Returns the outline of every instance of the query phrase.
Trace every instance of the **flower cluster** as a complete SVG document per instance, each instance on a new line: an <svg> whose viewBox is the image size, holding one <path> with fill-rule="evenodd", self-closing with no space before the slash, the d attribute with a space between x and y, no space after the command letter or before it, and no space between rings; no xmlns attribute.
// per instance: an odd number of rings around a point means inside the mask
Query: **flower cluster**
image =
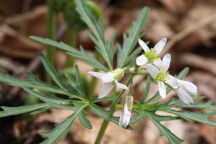
<svg viewBox="0 0 216 144"><path fill-rule="evenodd" d="M171 54L167 54L163 57L162 61L159 57L159 55L165 46L167 40L166 38L162 38L155 46L153 49L149 49L149 47L143 41L139 39L138 41L140 45L143 49L145 53L137 58L136 60L136 64L140 66L146 64L146 68L148 72L154 80L158 85L159 92L161 97L164 98L166 97L166 85L172 87L182 101L187 104L193 103L193 99L191 98L190 94L197 95L197 88L193 83L181 80L178 79L169 74L168 71L170 65L171 59Z"/></svg>
<svg viewBox="0 0 216 144"><path fill-rule="evenodd" d="M193 83L181 80L180 80L169 74L168 70L170 66L171 60L171 55L169 54L165 54L163 58L164 59L160 59L159 55L165 47L167 40L166 38L162 38L154 47L150 49L146 44L145 42L139 39L138 42L144 51L144 53L140 56L136 58L136 65L141 66L145 69L147 70L148 74L150 74L152 78L158 85L159 93L162 98L166 98L166 86L170 86L177 94L182 101L187 104L193 103L193 98L192 100L191 94L193 95L197 95L197 88ZM115 70L107 73L95 72L92 71L88 72L90 74L96 77L101 79L105 84L101 90L98 96L98 98L102 98L108 95L115 85L119 88L128 90L127 89L129 88L125 85L118 82L124 77L125 69L118 68ZM123 109L121 117L120 115L119 125L126 128L129 123L131 115L133 102L133 97L131 96L127 96L125 102L124 107ZM132 68L135 69L137 68Z"/></svg>

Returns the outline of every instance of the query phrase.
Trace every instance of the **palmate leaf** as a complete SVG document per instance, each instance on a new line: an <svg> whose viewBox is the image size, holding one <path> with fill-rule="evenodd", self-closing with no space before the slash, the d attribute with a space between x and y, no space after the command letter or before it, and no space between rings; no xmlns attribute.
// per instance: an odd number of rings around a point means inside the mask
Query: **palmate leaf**
<svg viewBox="0 0 216 144"><path fill-rule="evenodd" d="M216 126L216 121L208 120L208 118L215 114L216 114L216 112L206 113L195 112L183 111L182 111L169 110L165 111L176 115L177 116L181 117L181 118L186 120L189 121L195 121L201 123L207 124L209 125Z"/></svg>
<svg viewBox="0 0 216 144"><path fill-rule="evenodd" d="M93 35L89 35L93 42L96 44L97 48L96 50L101 54L108 65L110 70L114 69L113 68L110 57L110 53L109 49L106 44L105 42L104 35L104 27L102 19L102 17L99 21L99 23L97 23L92 13L86 5L84 1L85 0L74 0L75 3L77 7L76 6L77 11L80 15L82 20L84 21L91 31L92 31Z"/></svg>
<svg viewBox="0 0 216 144"><path fill-rule="evenodd" d="M30 36L30 40L31 39L40 43L56 47L62 50L66 51L66 53L76 58L78 58L82 60L86 63L95 68L100 69L98 70L108 71L106 67L100 63L93 57L87 54L81 46L80 51L62 42L57 42L53 40L47 38L43 38L35 36Z"/></svg>
<svg viewBox="0 0 216 144"><path fill-rule="evenodd" d="M49 138L46 139L46 140L41 143L42 144L56 144L60 139L63 140L64 140L72 125L76 117L77 116L78 116L81 111L86 107L86 105L82 105L79 109L76 110L73 114L68 117L67 118L67 119L62 122L58 124L57 124L55 128L48 132L44 132L40 134Z"/></svg>
<svg viewBox="0 0 216 144"><path fill-rule="evenodd" d="M143 111L148 118L149 116L149 118L159 130L161 135L162 136L166 136L170 143L171 144L180 144L184 141L182 140L173 134L170 130L163 126L160 122L165 120L165 121L169 120L169 118L170 117L158 116L151 112L147 112ZM172 120L174 118L172 117L171 116L170 120Z"/></svg>
<svg viewBox="0 0 216 144"><path fill-rule="evenodd" d="M12 107L8 107L4 106L0 107L5 111L0 111L0 118L9 116L21 114L35 111L41 109L49 107L49 104L43 103L41 104L37 104L24 106Z"/></svg>
<svg viewBox="0 0 216 144"><path fill-rule="evenodd" d="M125 66L130 61L129 56L131 59L130 54L137 43L138 37L139 39L141 35L140 34L147 20L148 15L149 11L149 8L145 7L146 8L143 8L138 17L137 21L133 23L133 25L131 29L128 37L127 38L126 33L123 37L123 45L122 49L119 49L119 53L117 57L117 67L121 68Z"/></svg>

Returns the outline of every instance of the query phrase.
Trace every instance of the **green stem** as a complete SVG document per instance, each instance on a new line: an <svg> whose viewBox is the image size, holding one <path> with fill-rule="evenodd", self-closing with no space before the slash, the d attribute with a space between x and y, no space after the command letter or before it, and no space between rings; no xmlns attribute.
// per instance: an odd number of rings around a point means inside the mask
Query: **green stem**
<svg viewBox="0 0 216 144"><path fill-rule="evenodd" d="M55 14L53 10L53 0L49 0L48 4L48 8L47 23L47 37L50 39L54 40L55 38ZM55 50L53 46L47 46L47 57L50 63L53 64L54 62L54 52Z"/></svg>
<svg viewBox="0 0 216 144"><path fill-rule="evenodd" d="M50 39L54 40L55 38L55 14L53 8L53 0L49 0L48 4L48 8L47 23L47 37ZM48 61L52 64L54 64L54 54L55 50L53 46L48 46L46 47L47 51L47 57ZM51 83L51 79L49 75L48 74L47 72L46 76L47 82Z"/></svg>
<svg viewBox="0 0 216 144"><path fill-rule="evenodd" d="M74 48L76 47L77 35L77 31L69 28L67 34L67 36L68 44ZM66 67L73 67L74 65L74 58L72 56L68 55L67 56Z"/></svg>
<svg viewBox="0 0 216 144"><path fill-rule="evenodd" d="M89 94L88 97L89 100L92 100L94 96L95 89L98 79L95 77L93 77L90 83L88 93ZM97 51L96 56L96 58L100 63L102 59L99 53ZM97 70L99 69L94 69L95 72L99 71Z"/></svg>
<svg viewBox="0 0 216 144"><path fill-rule="evenodd" d="M96 139L95 144L100 144L101 141L103 137L107 127L109 123L109 121L104 120L100 129L98 135ZM109 115L112 116L114 112L113 109L114 111L116 107L116 105L120 100L122 96L126 90L122 90L117 97L118 98L114 101L113 102L110 108L111 112L112 110L113 112ZM134 75L130 75L130 78L128 80L126 85L128 86L132 81L134 77Z"/></svg>

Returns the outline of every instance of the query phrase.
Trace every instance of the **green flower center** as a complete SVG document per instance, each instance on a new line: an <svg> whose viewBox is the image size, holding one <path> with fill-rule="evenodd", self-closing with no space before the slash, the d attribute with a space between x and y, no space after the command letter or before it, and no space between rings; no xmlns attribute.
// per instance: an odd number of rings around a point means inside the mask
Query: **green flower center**
<svg viewBox="0 0 216 144"><path fill-rule="evenodd" d="M158 54L156 54L156 50L152 48L147 52L146 51L144 55L148 58L149 62L152 62L153 63L155 59L158 59Z"/></svg>
<svg viewBox="0 0 216 144"><path fill-rule="evenodd" d="M155 81L161 81L165 82L168 78L168 72L159 72L156 78L155 77Z"/></svg>
<svg viewBox="0 0 216 144"><path fill-rule="evenodd" d="M124 76L124 69L116 68L118 69L116 69L113 71L112 72L114 75L114 79L118 81L122 79Z"/></svg>

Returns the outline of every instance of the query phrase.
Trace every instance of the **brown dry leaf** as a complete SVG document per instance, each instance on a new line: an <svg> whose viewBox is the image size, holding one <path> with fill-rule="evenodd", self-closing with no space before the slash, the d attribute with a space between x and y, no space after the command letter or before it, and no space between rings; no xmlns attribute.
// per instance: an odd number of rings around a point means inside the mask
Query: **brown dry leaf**
<svg viewBox="0 0 216 144"><path fill-rule="evenodd" d="M202 125L201 128L200 132L203 137L211 144L216 144L216 127L207 125ZM212 120L216 121L216 115L215 115L211 117L210 120Z"/></svg>
<svg viewBox="0 0 216 144"><path fill-rule="evenodd" d="M32 58L36 56L41 49L41 45L31 40L25 36L18 33L14 30L8 26L6 25L0 25L0 52L6 55L14 57L23 58Z"/></svg>

